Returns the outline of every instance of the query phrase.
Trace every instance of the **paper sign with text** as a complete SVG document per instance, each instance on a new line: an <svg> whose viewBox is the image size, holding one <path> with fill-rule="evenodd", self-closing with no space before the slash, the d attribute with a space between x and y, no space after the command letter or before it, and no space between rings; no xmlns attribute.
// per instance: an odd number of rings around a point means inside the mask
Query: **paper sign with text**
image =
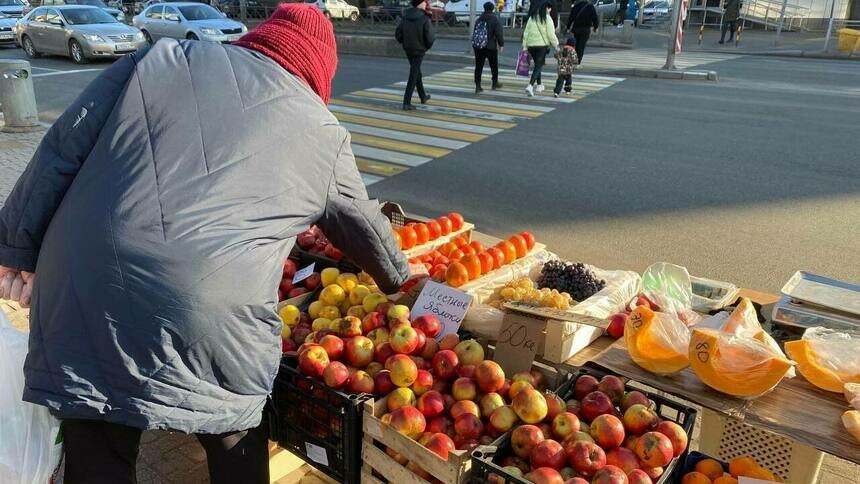
<svg viewBox="0 0 860 484"><path fill-rule="evenodd" d="M307 455L311 460L324 466L328 466L329 462L327 456L326 449L308 442L306 442L306 451Z"/></svg>
<svg viewBox="0 0 860 484"><path fill-rule="evenodd" d="M295 272L294 277L293 275L292 283L295 284L305 279L311 275L314 271L315 263L311 263L310 265Z"/></svg>
<svg viewBox="0 0 860 484"><path fill-rule="evenodd" d="M544 336L545 321L512 312L506 312L503 319L501 328L496 345L493 359L502 367L506 375L512 375L519 372L530 370L538 349L538 344Z"/></svg>
<svg viewBox="0 0 860 484"><path fill-rule="evenodd" d="M436 339L440 340L445 335L457 332L472 301L472 296L449 286L428 280L421 291L411 311L411 316L413 320L418 317L427 314L437 316L442 326L442 330Z"/></svg>

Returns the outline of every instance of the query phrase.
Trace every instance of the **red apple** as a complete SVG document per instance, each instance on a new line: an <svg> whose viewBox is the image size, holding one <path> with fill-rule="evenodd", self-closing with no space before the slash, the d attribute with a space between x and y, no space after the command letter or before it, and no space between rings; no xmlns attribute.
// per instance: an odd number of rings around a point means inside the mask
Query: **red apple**
<svg viewBox="0 0 860 484"><path fill-rule="evenodd" d="M384 370L384 365L378 362L372 361L364 370L374 378L380 371Z"/></svg>
<svg viewBox="0 0 860 484"><path fill-rule="evenodd" d="M585 396L581 402L581 415L586 421L591 422L600 415L613 413L614 409L612 402L606 394L598 391L594 391Z"/></svg>
<svg viewBox="0 0 860 484"><path fill-rule="evenodd" d="M528 371L523 371L514 374L511 378L512 382L523 381L529 383L532 387L536 387L537 383L534 376Z"/></svg>
<svg viewBox="0 0 860 484"><path fill-rule="evenodd" d="M346 383L346 392L352 394L373 394L374 390L374 379L369 374L362 370L358 370L350 375Z"/></svg>
<svg viewBox="0 0 860 484"><path fill-rule="evenodd" d="M566 405L563 399L554 392L549 391L545 391L544 395L547 405L547 414L545 418L546 422L552 422L555 417L566 410Z"/></svg>
<svg viewBox="0 0 860 484"><path fill-rule="evenodd" d="M624 329L627 318L627 313L618 313L612 315L608 318L609 324L607 329L607 333L613 338L618 339L622 337L624 333Z"/></svg>
<svg viewBox="0 0 860 484"><path fill-rule="evenodd" d="M391 378L395 385L399 387L410 387L416 381L418 374L418 370L416 364L410 357L403 354L395 354L386 361L385 366L391 373Z"/></svg>
<svg viewBox="0 0 860 484"><path fill-rule="evenodd" d="M289 279L291 280L297 270L297 266L296 262L292 259L287 258L284 263L282 274L283 274L284 279Z"/></svg>
<svg viewBox="0 0 860 484"><path fill-rule="evenodd" d="M452 439L444 433L434 433L430 438L425 445L430 451L435 453L444 460L447 460L449 452L455 450L456 447Z"/></svg>
<svg viewBox="0 0 860 484"><path fill-rule="evenodd" d="M479 408L476 403L470 400L462 400L460 401L456 401L450 408L449 412L452 418L456 419L459 416L465 413L469 413L474 415L480 418L481 414Z"/></svg>
<svg viewBox="0 0 860 484"><path fill-rule="evenodd" d="M311 329L305 326L297 326L292 333L292 338L295 343L299 345L303 344L307 338L308 335L312 333Z"/></svg>
<svg viewBox="0 0 860 484"><path fill-rule="evenodd" d="M524 476L526 480L535 484L565 484L559 472L555 469L547 467L540 467L532 470Z"/></svg>
<svg viewBox="0 0 860 484"><path fill-rule="evenodd" d="M528 371L532 376L534 380L535 384L535 388L542 391L547 387L547 380L546 376L543 372L536 369L533 369Z"/></svg>
<svg viewBox="0 0 860 484"><path fill-rule="evenodd" d="M421 435L425 430L426 426L426 421L422 413L412 406L406 406L397 409L391 412L391 417L389 425L398 432L411 438L415 439Z"/></svg>
<svg viewBox="0 0 860 484"><path fill-rule="evenodd" d="M635 453L643 466L652 467L662 467L668 464L672 459L674 455L674 451L672 443L668 437L658 432L647 432L640 437L636 443Z"/></svg>
<svg viewBox="0 0 860 484"><path fill-rule="evenodd" d="M648 397L644 394L639 391L636 390L626 393L622 398L620 407L622 412L626 412L630 407L636 404L640 404L650 408L652 403Z"/></svg>
<svg viewBox="0 0 860 484"><path fill-rule="evenodd" d="M606 456L603 450L595 443L581 441L577 441L572 446L568 455L568 459L572 467L582 474L587 476L591 476L606 465Z"/></svg>
<svg viewBox="0 0 860 484"><path fill-rule="evenodd" d="M427 431L435 433L442 433L450 436L454 435L453 430L453 420L446 415L438 415L438 416L427 419Z"/></svg>
<svg viewBox="0 0 860 484"><path fill-rule="evenodd" d="M296 342L291 339L282 339L282 353L292 352L296 352L297 347Z"/></svg>
<svg viewBox="0 0 860 484"><path fill-rule="evenodd" d="M483 432L483 425L480 419L476 416L470 413L464 413L455 418L454 423L454 429L456 434L464 438L471 438L478 439Z"/></svg>
<svg viewBox="0 0 860 484"><path fill-rule="evenodd" d="M461 377L469 378L474 380L475 376L476 366L474 365L460 365L456 373Z"/></svg>
<svg viewBox="0 0 860 484"><path fill-rule="evenodd" d="M649 477L652 481L656 481L661 477L664 472L664 467L649 467L647 468L643 467L642 469Z"/></svg>
<svg viewBox="0 0 860 484"><path fill-rule="evenodd" d="M389 343L393 350L397 353L409 355L417 348L418 342L418 335L414 328L413 328L407 324L401 323L390 328Z"/></svg>
<svg viewBox="0 0 860 484"><path fill-rule="evenodd" d="M640 435L652 429L660 421L657 413L653 410L640 404L635 404L628 408L624 414L623 419L625 430L632 435Z"/></svg>
<svg viewBox="0 0 860 484"><path fill-rule="evenodd" d="M465 400L474 400L477 395L477 390L474 381L468 378L461 377L454 381L452 385L452 394L456 401Z"/></svg>
<svg viewBox="0 0 860 484"><path fill-rule="evenodd" d="M577 400L582 401L586 395L597 390L599 382L593 375L583 375L576 379L574 386L574 395Z"/></svg>
<svg viewBox="0 0 860 484"><path fill-rule="evenodd" d="M478 386L483 393L489 393L496 392L504 386L505 380L505 375L503 370L499 364L491 360L485 360L476 366L475 375Z"/></svg>
<svg viewBox="0 0 860 484"><path fill-rule="evenodd" d="M634 452L624 447L617 447L606 453L607 465L612 465L618 467L627 474L628 474L634 470L640 469L640 467L638 459Z"/></svg>
<svg viewBox="0 0 860 484"><path fill-rule="evenodd" d="M313 291L319 286L321 282L321 278L320 273L316 272L312 272L307 278L302 281L305 287L309 291Z"/></svg>
<svg viewBox="0 0 860 484"><path fill-rule="evenodd" d="M434 381L432 389L444 395L450 393L450 381L434 377Z"/></svg>
<svg viewBox="0 0 860 484"><path fill-rule="evenodd" d="M407 406L415 406L417 402L415 395L409 388L395 388L387 397L386 402L387 410L392 411Z"/></svg>
<svg viewBox="0 0 860 484"><path fill-rule="evenodd" d="M543 432L536 425L521 425L513 429L510 439L512 449L517 456L524 459L529 458L534 448L541 442L545 440Z"/></svg>
<svg viewBox="0 0 860 484"><path fill-rule="evenodd" d="M516 424L519 419L515 412L508 406L504 406L497 408L490 414L489 421L491 427L495 430L501 433L507 432Z"/></svg>
<svg viewBox="0 0 860 484"><path fill-rule="evenodd" d="M612 465L606 465L595 473L591 480L592 484L628 484L628 480L627 476L622 469Z"/></svg>
<svg viewBox="0 0 860 484"><path fill-rule="evenodd" d="M605 393L610 399L614 405L620 404L621 399L624 395L624 389L625 391L624 383L621 379L613 375L607 375L602 378L598 386L598 391Z"/></svg>
<svg viewBox="0 0 860 484"><path fill-rule="evenodd" d="M374 353L374 349L372 341L367 337L358 335L351 338L346 341L344 351L344 355L347 362L351 365L358 368L363 368L373 361Z"/></svg>
<svg viewBox="0 0 860 484"><path fill-rule="evenodd" d="M430 372L419 368L416 379L412 386L412 389L416 396L420 396L426 393L432 389L433 383L433 378Z"/></svg>
<svg viewBox="0 0 860 484"><path fill-rule="evenodd" d="M620 446L623 442L625 437L624 428L622 421L613 415L605 414L595 418L590 425L590 434L597 444L604 449L607 450Z"/></svg>
<svg viewBox="0 0 860 484"><path fill-rule="evenodd" d="M410 355L410 358L415 362L416 366L420 369L431 370L432 368L430 364L420 356Z"/></svg>
<svg viewBox="0 0 860 484"><path fill-rule="evenodd" d="M391 379L389 370L380 370L374 377L374 385L376 394L382 396L387 395L393 391L397 386L393 383Z"/></svg>
<svg viewBox="0 0 860 484"><path fill-rule="evenodd" d="M416 334L417 339L415 351L414 349L411 354L417 356L415 357L420 357L426 345L427 339L425 334L421 329L413 328Z"/></svg>
<svg viewBox="0 0 860 484"><path fill-rule="evenodd" d="M560 440L564 440L567 436L579 431L579 418L574 414L567 412L562 412L555 416L552 422L553 435Z"/></svg>
<svg viewBox="0 0 860 484"><path fill-rule="evenodd" d="M441 379L449 379L455 374L459 365L459 360L455 352L451 350L441 350L434 355L432 361L432 366L435 376Z"/></svg>
<svg viewBox="0 0 860 484"><path fill-rule="evenodd" d="M290 279L283 279L279 284L278 289L285 294L287 294L295 287Z"/></svg>
<svg viewBox="0 0 860 484"><path fill-rule="evenodd" d="M349 371L345 365L338 361L332 361L325 369L323 372L323 380L327 386L336 389L342 388L346 383L349 376Z"/></svg>
<svg viewBox="0 0 860 484"><path fill-rule="evenodd" d="M566 401L566 411L574 414L580 417L581 405L579 401L574 399Z"/></svg>
<svg viewBox="0 0 860 484"><path fill-rule="evenodd" d="M688 442L688 437L686 431L679 425L674 422L666 420L658 423L654 429L655 432L658 432L668 437L672 444L673 448L673 456L677 457L686 450Z"/></svg>
<svg viewBox="0 0 860 484"><path fill-rule="evenodd" d="M412 326L423 331L428 338L429 339L434 339L438 336L442 329L441 324L437 317L429 314L420 316L412 322Z"/></svg>
<svg viewBox="0 0 860 484"><path fill-rule="evenodd" d="M389 327L392 327L397 324L403 323L411 327L411 324L409 320L410 313L408 307L404 305L395 305L390 306L386 314L389 323ZM381 312L381 310L378 306L376 310Z"/></svg>
<svg viewBox="0 0 860 484"><path fill-rule="evenodd" d="M453 437L457 450L471 451L476 448L479 444L478 440L473 438L469 438L458 436Z"/></svg>
<svg viewBox="0 0 860 484"><path fill-rule="evenodd" d="M440 393L431 390L421 395L418 399L416 407L426 417L435 417L442 414L445 410L444 405L444 399Z"/></svg>
<svg viewBox="0 0 860 484"><path fill-rule="evenodd" d="M438 352L439 348L438 342L432 338L427 338L423 349L420 355L419 355L427 361L431 361L434 355Z"/></svg>
<svg viewBox="0 0 860 484"><path fill-rule="evenodd" d="M499 394L495 393L487 393L480 398L479 404L481 412L481 415L490 416L497 408L505 406L505 402L503 398Z"/></svg>
<svg viewBox="0 0 860 484"><path fill-rule="evenodd" d="M299 353L298 361L301 372L308 376L315 378L321 378L325 369L330 363L329 358L324 348L318 345L309 346L305 351Z"/></svg>
<svg viewBox="0 0 860 484"><path fill-rule="evenodd" d="M374 348L374 360L381 363L385 364L391 356L393 356L395 353L390 344L386 342Z"/></svg>
<svg viewBox="0 0 860 484"><path fill-rule="evenodd" d="M653 311L658 311L660 310L658 305L651 301L648 297L641 293L637 298L635 305L638 306L645 306L649 308Z"/></svg>
<svg viewBox="0 0 860 484"><path fill-rule="evenodd" d="M339 333L342 338L349 338L362 335L362 321L358 318L354 316L346 316L341 319Z"/></svg>
<svg viewBox="0 0 860 484"><path fill-rule="evenodd" d="M627 474L628 480L628 484L653 484L653 481L645 471L640 469L635 469Z"/></svg>
<svg viewBox="0 0 860 484"><path fill-rule="evenodd" d="M574 477L564 481L564 484L591 484L587 480L580 477Z"/></svg>
<svg viewBox="0 0 860 484"><path fill-rule="evenodd" d="M384 328L387 322L384 316L379 313L374 311L369 313L365 315L362 321L362 330L364 334L368 334L375 329L380 328Z"/></svg>
<svg viewBox="0 0 860 484"><path fill-rule="evenodd" d="M455 333L451 333L442 337L439 341L440 350L453 350L459 342L459 336Z"/></svg>
<svg viewBox="0 0 860 484"><path fill-rule="evenodd" d="M538 444L533 450L530 456L530 463L533 468L544 467L549 467L558 470L564 467L567 462L567 457L561 444L556 441L551 439L547 439Z"/></svg>
<svg viewBox="0 0 860 484"><path fill-rule="evenodd" d="M287 294L287 298L290 299L297 297L309 292L306 288L302 287L293 287L295 288L290 289Z"/></svg>

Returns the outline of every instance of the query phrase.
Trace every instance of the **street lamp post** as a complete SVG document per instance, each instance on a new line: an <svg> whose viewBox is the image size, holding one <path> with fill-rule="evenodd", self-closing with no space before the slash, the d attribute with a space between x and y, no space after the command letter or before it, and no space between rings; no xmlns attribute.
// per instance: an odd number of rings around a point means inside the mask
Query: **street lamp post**
<svg viewBox="0 0 860 484"><path fill-rule="evenodd" d="M662 69L666 70L672 70L676 69L674 61L675 59L675 47L676 39L679 33L681 14L682 0L674 0L673 4L672 23L673 26L672 31L672 35L669 37L666 62Z"/></svg>
<svg viewBox="0 0 860 484"><path fill-rule="evenodd" d="M787 5L787 0L783 0L781 5L779 17L779 23L778 23L774 45L779 45L780 39L784 21L785 13Z"/></svg>

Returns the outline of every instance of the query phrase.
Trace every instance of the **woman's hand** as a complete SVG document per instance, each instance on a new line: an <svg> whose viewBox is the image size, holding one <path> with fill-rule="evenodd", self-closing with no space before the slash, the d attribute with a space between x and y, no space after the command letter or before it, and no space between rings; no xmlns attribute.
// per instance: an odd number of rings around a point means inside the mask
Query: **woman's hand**
<svg viewBox="0 0 860 484"><path fill-rule="evenodd" d="M32 287L35 281L35 274L10 268L4 266L0 266L0 299L19 302L22 307L29 307L32 291Z"/></svg>

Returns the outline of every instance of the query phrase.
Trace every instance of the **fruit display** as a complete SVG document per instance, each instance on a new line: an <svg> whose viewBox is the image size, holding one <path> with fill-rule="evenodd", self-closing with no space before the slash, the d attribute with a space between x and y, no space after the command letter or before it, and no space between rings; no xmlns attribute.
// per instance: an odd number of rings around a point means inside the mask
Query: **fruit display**
<svg viewBox="0 0 860 484"><path fill-rule="evenodd" d="M313 272L306 278L293 284L292 280L298 269L297 261L288 258L284 263L281 282L279 283L278 292L279 301L296 297L306 293L314 291L320 284L321 280L321 276L319 272Z"/></svg>
<svg viewBox="0 0 860 484"><path fill-rule="evenodd" d="M436 241L450 234L456 233L464 228L465 222L463 216L456 212L452 212L445 216L441 216L434 220L430 220L425 222L414 221L406 223L403 227L394 230L395 239L397 240L400 248L405 251Z"/></svg>
<svg viewBox="0 0 860 484"><path fill-rule="evenodd" d="M688 330L681 322L672 315L664 313L656 313L645 306L637 306L626 319L623 333L630 357L635 363L644 369L656 374L671 374L676 373L689 366L688 348L690 347Z"/></svg>
<svg viewBox="0 0 860 484"><path fill-rule="evenodd" d="M688 443L687 431L675 422L661 419L655 402L642 392L635 390L627 391L624 381L613 375L606 375L599 380L591 374L581 374L570 387L570 398L557 413L548 412L541 421L523 419L523 424L515 427L509 437L509 445L502 445L499 452L491 458L494 464L510 475L541 483L612 483L635 482L645 484L655 482L674 463L674 459L684 454ZM486 466L488 482L505 482L504 477Z"/></svg>
<svg viewBox="0 0 860 484"><path fill-rule="evenodd" d="M309 229L299 234L296 239L296 242L299 247L313 255L327 257L339 262L343 257L343 253L332 244L326 237L320 228L313 224Z"/></svg>
<svg viewBox="0 0 860 484"><path fill-rule="evenodd" d="M538 288L548 288L569 293L574 300L582 301L597 293L605 287L606 281L597 278L592 271L582 263L574 263L557 260L550 260L542 268L538 283Z"/></svg>
<svg viewBox="0 0 860 484"><path fill-rule="evenodd" d="M680 480L681 484L737 484L740 477L746 477L773 482L785 482L780 476L759 465L753 457L743 456L732 459L727 466L713 458L704 458L695 463L693 470L685 473Z"/></svg>
<svg viewBox="0 0 860 484"><path fill-rule="evenodd" d="M523 277L507 283L504 287L499 290L499 296L504 301L512 301L542 307L546 307L564 310L570 309L572 301L570 294L547 288L537 289L534 282L527 277Z"/></svg>

